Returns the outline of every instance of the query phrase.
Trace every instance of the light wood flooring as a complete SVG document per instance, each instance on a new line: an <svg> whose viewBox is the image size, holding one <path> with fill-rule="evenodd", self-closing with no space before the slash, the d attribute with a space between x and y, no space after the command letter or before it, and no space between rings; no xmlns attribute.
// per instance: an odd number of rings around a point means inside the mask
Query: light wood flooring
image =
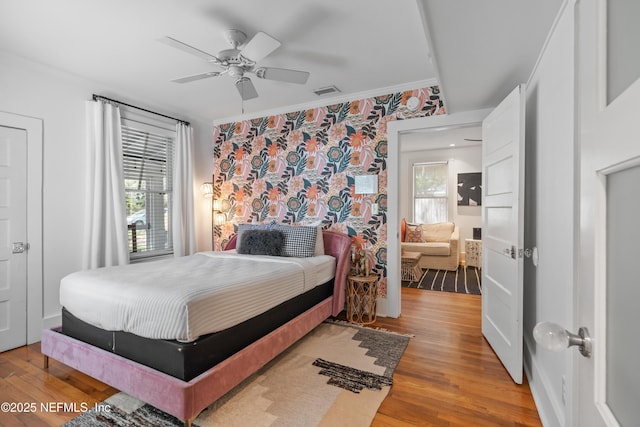
<svg viewBox="0 0 640 427"><path fill-rule="evenodd" d="M373 326L415 335L411 340L394 374L394 384L371 425L378 426L541 426L540 421L528 386L514 384L482 335L480 329L480 296L402 288L402 316L398 319L379 318ZM39 351L39 343L0 353L0 402L28 403L83 403L90 407L118 391L102 383L52 360L48 371L43 370L43 357ZM36 411L17 413L0 412L0 426L58 426L78 415L72 411L65 412L53 407L49 413L38 407Z"/></svg>

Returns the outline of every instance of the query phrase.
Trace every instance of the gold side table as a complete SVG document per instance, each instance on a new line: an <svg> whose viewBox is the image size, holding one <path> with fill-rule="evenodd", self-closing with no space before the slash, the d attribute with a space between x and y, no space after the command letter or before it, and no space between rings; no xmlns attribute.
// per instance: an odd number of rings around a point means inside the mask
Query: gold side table
<svg viewBox="0 0 640 427"><path fill-rule="evenodd" d="M370 324L376 322L376 308L378 277L377 275L359 276L350 275L347 279L347 321L362 325Z"/></svg>

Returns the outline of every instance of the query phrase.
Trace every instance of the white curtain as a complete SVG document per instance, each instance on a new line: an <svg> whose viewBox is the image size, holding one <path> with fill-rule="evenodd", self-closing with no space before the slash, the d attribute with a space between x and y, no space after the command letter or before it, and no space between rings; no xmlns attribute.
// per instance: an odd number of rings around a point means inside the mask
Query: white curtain
<svg viewBox="0 0 640 427"><path fill-rule="evenodd" d="M192 160L192 127L179 122L176 126L176 140L174 154L173 187L172 218L173 248L175 257L193 254L195 250L194 200L193 187Z"/></svg>
<svg viewBox="0 0 640 427"><path fill-rule="evenodd" d="M86 179L85 238L83 268L90 269L101 267L128 264L129 258L124 186L122 144L120 112L118 108L108 103L87 101L85 107L87 148Z"/></svg>

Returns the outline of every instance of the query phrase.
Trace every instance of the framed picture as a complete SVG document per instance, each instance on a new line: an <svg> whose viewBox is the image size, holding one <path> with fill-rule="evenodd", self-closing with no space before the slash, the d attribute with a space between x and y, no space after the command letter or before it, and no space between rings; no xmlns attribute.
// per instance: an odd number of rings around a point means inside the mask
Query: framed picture
<svg viewBox="0 0 640 427"><path fill-rule="evenodd" d="M355 185L355 194L378 194L378 175L354 175Z"/></svg>
<svg viewBox="0 0 640 427"><path fill-rule="evenodd" d="M457 196L458 206L481 206L482 196L482 175L480 171L475 173L462 173L458 174L458 185Z"/></svg>

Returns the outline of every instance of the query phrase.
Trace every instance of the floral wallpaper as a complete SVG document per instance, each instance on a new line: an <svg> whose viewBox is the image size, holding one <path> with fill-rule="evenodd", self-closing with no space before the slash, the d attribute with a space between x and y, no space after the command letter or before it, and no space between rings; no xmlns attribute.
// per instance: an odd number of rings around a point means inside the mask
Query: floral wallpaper
<svg viewBox="0 0 640 427"><path fill-rule="evenodd" d="M388 150L386 126L388 121L443 114L445 110L437 86L423 88L321 107L216 126L214 130L214 198L221 201L221 210L227 214L228 222L214 227L214 250L221 250L240 223L273 221L292 224L318 224L324 228L351 236L355 247L366 251L373 274L380 275L378 291L380 297L386 297L387 185L387 154ZM354 175L378 175L378 194L354 194ZM406 104L411 96L419 99L418 109L410 110ZM374 204L378 204L378 212L374 215Z"/></svg>

